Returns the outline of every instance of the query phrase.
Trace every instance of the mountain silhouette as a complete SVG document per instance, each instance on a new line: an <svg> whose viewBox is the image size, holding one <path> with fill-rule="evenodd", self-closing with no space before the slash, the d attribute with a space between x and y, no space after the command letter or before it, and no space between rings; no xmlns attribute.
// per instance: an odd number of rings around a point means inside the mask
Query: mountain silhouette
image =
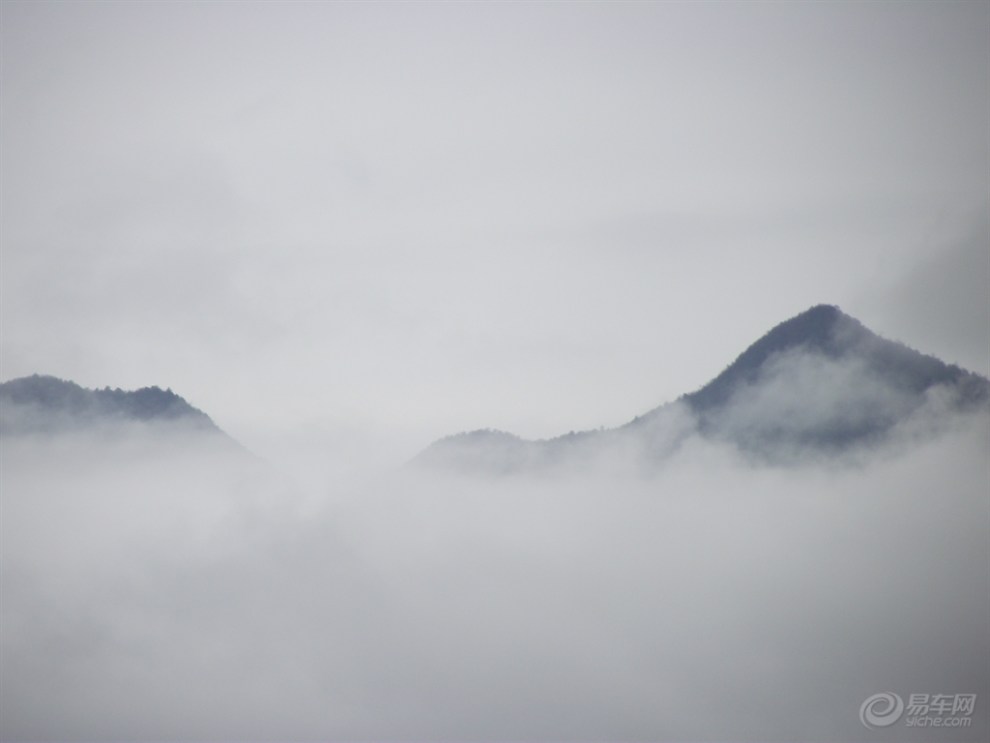
<svg viewBox="0 0 990 743"><path fill-rule="evenodd" d="M86 389L72 382L50 376L34 375L0 383L0 435L51 434L99 429L107 432L131 424L141 424L151 428L166 428L225 435L207 415L170 390L157 387L147 387L132 391L117 389Z"/></svg>
<svg viewBox="0 0 990 743"><path fill-rule="evenodd" d="M900 343L884 339L869 330L857 320L845 314L837 306L817 305L775 327L744 351L730 366L705 386L684 398L696 412L708 411L725 404L740 386L754 382L772 355L798 349L815 353L832 360L858 359L868 364L871 369L899 387L920 393L937 384L963 385L966 394L980 395L986 393L986 380L953 365L949 365L932 356L922 354Z"/></svg>
<svg viewBox="0 0 990 743"><path fill-rule="evenodd" d="M573 433L547 440L528 441L504 432L481 431L452 435L434 443L414 460L417 464L460 470L505 473L590 460L609 449L652 463L664 459L692 435L728 444L749 456L769 462L785 462L804 456L831 456L882 443L894 435L939 425L959 413L990 410L990 380L875 334L833 305L817 305L773 328L745 350L723 372L697 390L658 407L617 428Z"/></svg>

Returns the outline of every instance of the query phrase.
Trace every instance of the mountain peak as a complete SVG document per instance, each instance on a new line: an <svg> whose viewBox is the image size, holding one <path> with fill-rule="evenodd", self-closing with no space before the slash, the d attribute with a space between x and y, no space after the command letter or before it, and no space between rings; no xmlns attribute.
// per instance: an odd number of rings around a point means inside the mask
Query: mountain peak
<svg viewBox="0 0 990 743"><path fill-rule="evenodd" d="M819 304L777 325L749 347L717 377L700 389L683 397L697 410L703 410L724 403L739 385L752 382L771 356L794 349L802 348L832 358L837 358L847 354L854 348L870 338L881 340L859 322L834 305Z"/></svg>
<svg viewBox="0 0 990 743"><path fill-rule="evenodd" d="M697 416L700 431L733 440L742 450L764 450L805 444L836 449L861 441L878 439L914 411L923 409L930 394L938 387L946 391L943 401L948 408L960 411L986 405L990 390L987 380L899 343L879 336L834 306L818 305L772 328L707 385L681 398Z"/></svg>
<svg viewBox="0 0 990 743"><path fill-rule="evenodd" d="M870 333L859 321L846 314L836 305L818 304L773 327L761 340L765 340L768 348L779 350L800 345L819 348L835 353L855 336Z"/></svg>

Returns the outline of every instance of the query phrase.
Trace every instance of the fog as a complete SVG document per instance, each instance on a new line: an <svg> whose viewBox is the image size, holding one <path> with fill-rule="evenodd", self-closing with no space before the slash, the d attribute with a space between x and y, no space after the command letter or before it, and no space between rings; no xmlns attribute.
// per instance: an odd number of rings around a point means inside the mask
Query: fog
<svg viewBox="0 0 990 743"><path fill-rule="evenodd" d="M905 369L880 370L860 357L834 359L821 354L794 349L776 354L767 360L755 379L740 386L723 407L706 417L714 435L734 442L755 456L778 462L795 464L833 460L848 465L878 456L891 456L956 425L962 391L947 385L933 385L921 394L907 384L908 376L898 377Z"/></svg>
<svg viewBox="0 0 990 743"><path fill-rule="evenodd" d="M981 412L905 450L899 445L849 463L755 464L732 448L691 436L664 466L648 475L606 467L488 479L405 468L307 494L306 479L195 441L163 445L150 430L133 431L115 444L77 434L47 440L6 438L3 442L2 615L4 740L303 739L635 740L929 740L932 733L902 726L868 732L858 721L859 704L876 691L979 694L971 728L944 732L944 740L986 739L990 609L987 481L990 422Z"/></svg>

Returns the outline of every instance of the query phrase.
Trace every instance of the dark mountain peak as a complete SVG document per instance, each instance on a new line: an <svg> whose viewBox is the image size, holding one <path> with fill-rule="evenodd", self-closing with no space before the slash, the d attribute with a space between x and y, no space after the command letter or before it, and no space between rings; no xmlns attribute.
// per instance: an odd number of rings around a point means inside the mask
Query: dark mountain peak
<svg viewBox="0 0 990 743"><path fill-rule="evenodd" d="M775 326L763 336L762 340L766 340L781 346L806 343L827 343L831 338L837 324L850 321L857 322L835 305L818 304Z"/></svg>
<svg viewBox="0 0 990 743"><path fill-rule="evenodd" d="M982 377L878 335L835 307L818 305L778 325L746 349L731 365L704 387L682 398L696 414L701 433L730 440L740 448L771 458L778 452L800 446L836 451L861 443L879 440L918 410L935 411L929 403L935 395L944 412L960 412L986 408L990 395L990 383Z"/></svg>
<svg viewBox="0 0 990 743"><path fill-rule="evenodd" d="M169 389L163 390L156 386L126 392L118 388L88 389L75 383L52 376L37 374L0 383L0 409L2 416L0 431L5 434L49 433L134 422L158 423L163 422L182 423L199 430L220 432L210 418Z"/></svg>
<svg viewBox="0 0 990 743"><path fill-rule="evenodd" d="M857 320L841 311L836 305L817 305L774 327L753 346L767 354L800 346L818 350L831 356L836 356L846 352L858 341L873 334Z"/></svg>
<svg viewBox="0 0 990 743"><path fill-rule="evenodd" d="M718 376L699 390L683 397L696 409L706 409L724 403L738 386L753 381L765 364L772 356L794 349L803 349L833 358L845 355L873 334L855 319L842 312L837 306L819 304L777 325L750 346Z"/></svg>
<svg viewBox="0 0 990 743"><path fill-rule="evenodd" d="M986 381L977 375L874 333L857 320L831 305L817 305L777 325L750 346L718 376L702 388L683 397L696 411L701 412L723 405L743 386L754 383L768 368L768 363L786 353L806 353L810 356L834 362L848 361L860 365L894 387L919 394L937 384L960 385L966 397L974 392L982 396Z"/></svg>

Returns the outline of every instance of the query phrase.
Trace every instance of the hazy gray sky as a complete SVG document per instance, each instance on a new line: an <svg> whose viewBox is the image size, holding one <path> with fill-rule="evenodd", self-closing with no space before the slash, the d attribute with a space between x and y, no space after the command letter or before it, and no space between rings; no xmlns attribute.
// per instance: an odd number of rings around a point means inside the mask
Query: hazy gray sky
<svg viewBox="0 0 990 743"><path fill-rule="evenodd" d="M770 326L818 302L836 303L877 331L983 373L990 371L990 145L990 6L986 3L239 3L5 2L2 8L2 378L41 372L93 386L170 386L251 446L306 440L334 452L335 441L388 441L388 456L407 457L441 434L487 425L534 437L620 422L706 382Z"/></svg>

